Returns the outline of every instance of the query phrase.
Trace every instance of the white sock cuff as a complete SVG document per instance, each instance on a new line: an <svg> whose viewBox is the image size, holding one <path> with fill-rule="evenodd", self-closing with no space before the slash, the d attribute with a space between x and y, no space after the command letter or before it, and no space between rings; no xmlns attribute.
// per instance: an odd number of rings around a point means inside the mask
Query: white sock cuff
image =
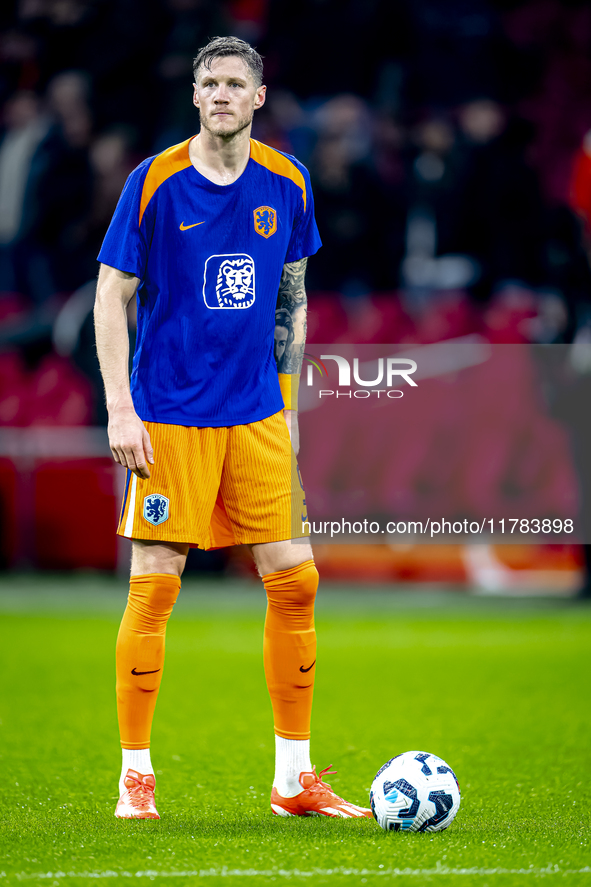
<svg viewBox="0 0 591 887"><path fill-rule="evenodd" d="M276 767L275 771L276 777L283 778L290 778L294 777L298 779L301 772L307 772L312 770L312 766L310 760L310 740L291 740L275 735L276 761Z"/></svg>
<svg viewBox="0 0 591 887"><path fill-rule="evenodd" d="M154 772L152 767L150 755L150 748L144 749L122 749L122 768L126 773L127 769L132 769L144 775L146 775Z"/></svg>

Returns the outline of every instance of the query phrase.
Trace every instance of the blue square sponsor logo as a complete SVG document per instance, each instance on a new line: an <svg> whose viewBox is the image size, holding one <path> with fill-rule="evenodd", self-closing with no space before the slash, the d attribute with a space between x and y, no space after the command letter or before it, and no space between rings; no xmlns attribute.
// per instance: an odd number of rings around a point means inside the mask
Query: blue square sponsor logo
<svg viewBox="0 0 591 887"><path fill-rule="evenodd" d="M169 516L169 498L160 494L153 494L144 498L143 511L143 516L146 521L156 526L161 524L167 520Z"/></svg>
<svg viewBox="0 0 591 887"><path fill-rule="evenodd" d="M205 263L203 293L206 306L211 309L241 309L248 308L255 302L255 267L253 258L246 254L211 255Z"/></svg>

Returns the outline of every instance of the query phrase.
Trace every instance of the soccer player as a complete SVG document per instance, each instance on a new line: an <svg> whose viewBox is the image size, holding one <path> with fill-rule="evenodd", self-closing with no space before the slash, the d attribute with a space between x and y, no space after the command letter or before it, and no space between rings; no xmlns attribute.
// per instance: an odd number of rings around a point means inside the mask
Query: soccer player
<svg viewBox="0 0 591 887"><path fill-rule="evenodd" d="M164 663L165 628L177 597L189 547L214 548L234 544L249 544L269 601L264 631L264 668L274 716L276 760L270 807L278 815L371 816L371 811L338 798L311 765L309 743L316 651L313 606L319 578L301 522L306 519L305 499L294 457L298 450L297 389L304 348L306 317L305 271L307 258L320 248L308 172L296 159L250 139L253 114L265 101L261 57L245 42L233 37L215 38L195 58L193 102L200 114L200 134L143 162L128 178L101 250L95 314L96 337L109 414L109 440L114 459L128 470L118 533L133 540L129 598L116 643L117 705L123 756L117 818L159 818L154 799L155 779L150 757L151 726ZM276 310L289 313L292 329L279 372L274 357ZM126 306L137 293L138 313L137 343L129 381Z"/></svg>

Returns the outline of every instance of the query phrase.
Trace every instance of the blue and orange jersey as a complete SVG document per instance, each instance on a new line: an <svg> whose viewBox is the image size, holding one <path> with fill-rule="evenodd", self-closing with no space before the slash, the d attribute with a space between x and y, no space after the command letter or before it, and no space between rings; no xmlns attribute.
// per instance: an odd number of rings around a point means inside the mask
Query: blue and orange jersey
<svg viewBox="0 0 591 887"><path fill-rule="evenodd" d="M190 161L188 140L140 163L127 180L98 257L100 262L139 277L137 339L131 378L131 391L136 411L143 421L198 427L221 427L255 422L279 412L283 406L273 354L276 302L283 265L314 254L321 245L315 221L309 173L296 159L251 139L249 162L237 181L221 187L200 174Z"/></svg>

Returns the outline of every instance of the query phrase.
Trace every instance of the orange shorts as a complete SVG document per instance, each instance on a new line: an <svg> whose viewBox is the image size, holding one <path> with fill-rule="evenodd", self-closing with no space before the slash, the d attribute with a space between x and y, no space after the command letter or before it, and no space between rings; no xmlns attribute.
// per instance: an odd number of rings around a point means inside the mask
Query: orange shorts
<svg viewBox="0 0 591 887"><path fill-rule="evenodd" d="M151 478L142 480L128 471L118 530L119 535L134 539L189 543L194 547L209 549L238 544L255 544L299 538L310 534L302 529L307 517L305 495L285 419L281 411L259 422L227 427L188 427L146 422L154 452L154 465L150 466Z"/></svg>

